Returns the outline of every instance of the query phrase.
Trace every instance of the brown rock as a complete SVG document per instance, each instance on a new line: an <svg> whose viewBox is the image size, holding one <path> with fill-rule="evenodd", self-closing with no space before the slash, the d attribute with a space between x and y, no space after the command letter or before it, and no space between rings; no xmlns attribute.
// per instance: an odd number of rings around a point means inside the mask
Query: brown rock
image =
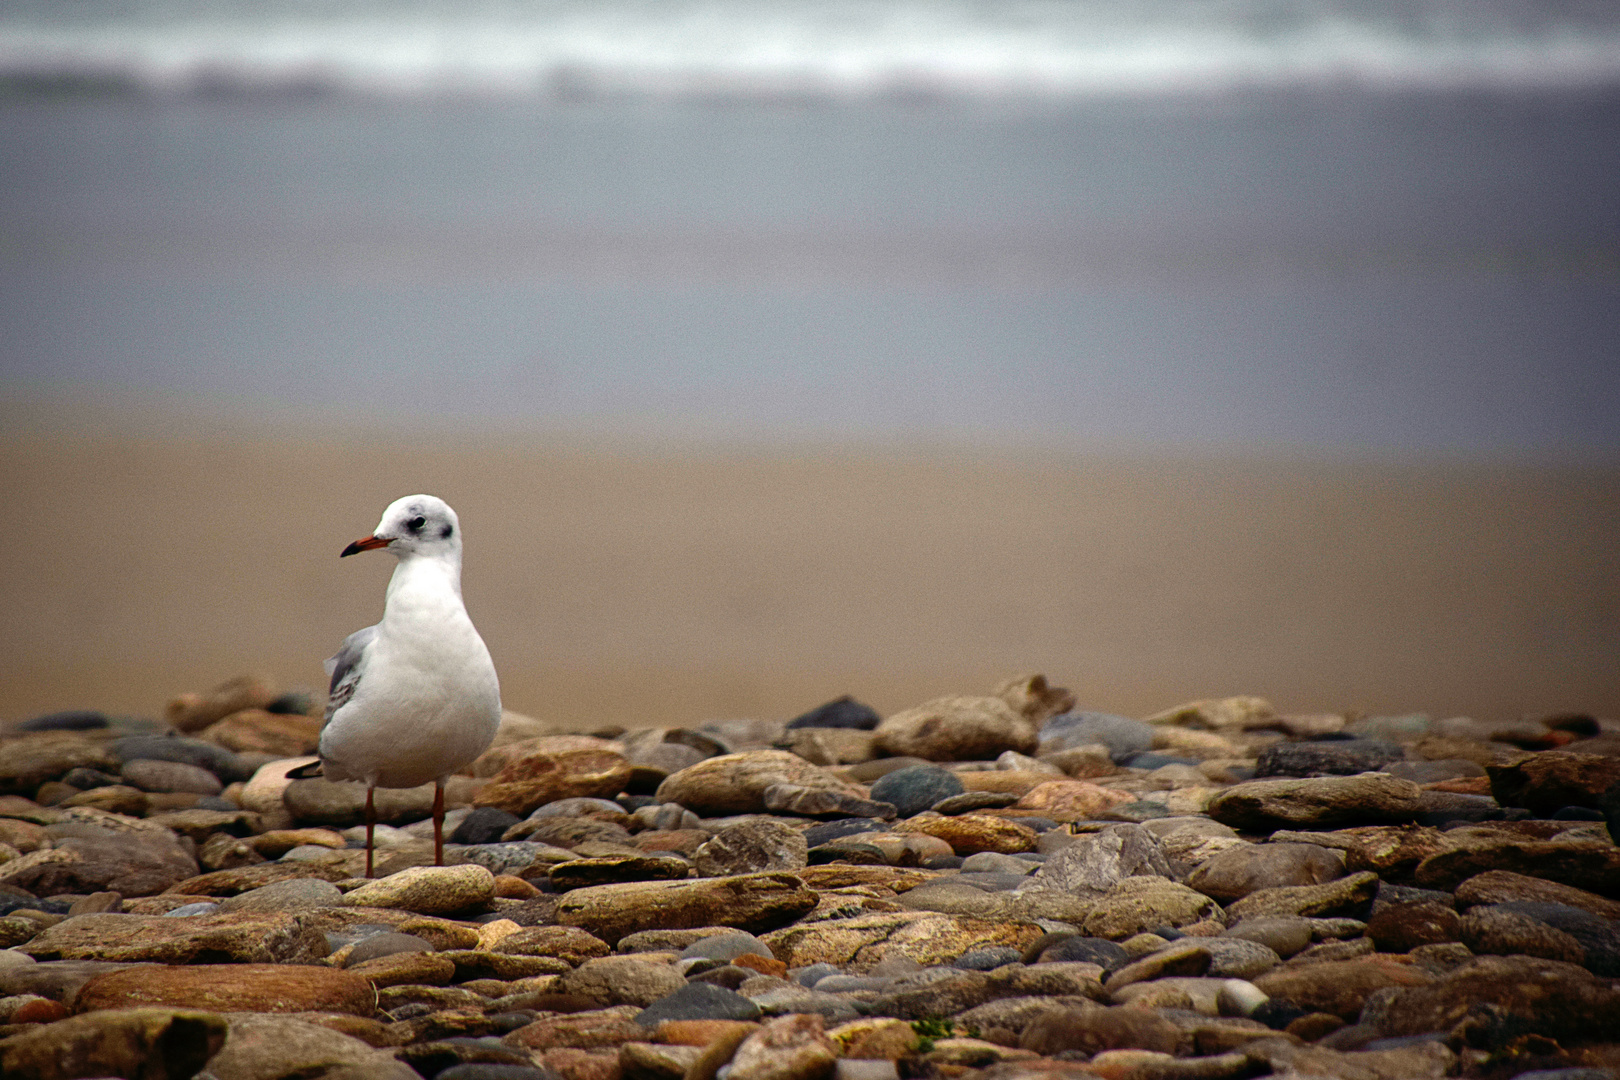
<svg viewBox="0 0 1620 1080"><path fill-rule="evenodd" d="M1430 985L1402 990L1381 1014L1380 1029L1389 1036L1445 1032L1471 1046L1492 1048L1530 1032L1572 1046L1591 1041L1609 1041L1620 1027L1620 992L1579 965L1521 956L1477 958Z"/></svg>
<svg viewBox="0 0 1620 1080"><path fill-rule="evenodd" d="M819 898L798 878L789 874L765 873L721 878L605 885L573 890L558 901L556 918L560 924L581 927L610 944L635 931L657 928L679 929L723 924L752 932L773 928L792 921L814 908Z"/></svg>
<svg viewBox="0 0 1620 1080"><path fill-rule="evenodd" d="M1146 718L1145 723L1157 725L1177 725L1200 730L1241 730L1264 726L1276 720L1275 710L1267 700L1251 696L1236 696L1227 698L1199 700L1172 708Z"/></svg>
<svg viewBox="0 0 1620 1080"><path fill-rule="evenodd" d="M20 887L41 896L63 893L90 893L110 890L132 897L153 895L197 873L196 859L166 829L160 832L144 831L115 834L92 828L84 835L71 835L58 840L52 851L39 851L0 866L0 882Z"/></svg>
<svg viewBox="0 0 1620 1080"><path fill-rule="evenodd" d="M539 1065L562 1080L622 1080L622 1073L619 1061L620 1052L596 1052L570 1048L558 1048L541 1053Z"/></svg>
<svg viewBox="0 0 1620 1080"><path fill-rule="evenodd" d="M1366 773L1353 776L1258 780L1232 785L1211 800L1206 811L1212 819L1242 831L1267 832L1279 828L1305 828L1328 829L1349 825L1410 822L1420 810L1422 793L1416 784L1381 773Z"/></svg>
<svg viewBox="0 0 1620 1080"><path fill-rule="evenodd" d="M731 959L730 963L736 966L779 978L787 978L787 965L771 957L753 953L746 953Z"/></svg>
<svg viewBox="0 0 1620 1080"><path fill-rule="evenodd" d="M1162 878L1147 876L1134 876L1122 879L1092 905L1081 926L1087 935L1119 940L1162 926L1183 927L1221 916L1220 908L1212 899L1194 890Z"/></svg>
<svg viewBox="0 0 1620 1080"><path fill-rule="evenodd" d="M9 817L0 817L0 842L9 846L24 854L49 846L49 835L43 826L31 822Z"/></svg>
<svg viewBox="0 0 1620 1080"><path fill-rule="evenodd" d="M1257 1042L1245 1047L1245 1057L1279 1077L1303 1077L1337 1080L1438 1080L1452 1074L1456 1056L1446 1045L1432 1040L1386 1050L1364 1050L1341 1052L1318 1046L1299 1045L1278 1037Z"/></svg>
<svg viewBox="0 0 1620 1080"><path fill-rule="evenodd" d="M806 867L808 850L802 831L776 821L758 820L731 825L720 831L695 851L694 860L699 875L708 877L769 871L795 872Z"/></svg>
<svg viewBox="0 0 1620 1080"><path fill-rule="evenodd" d="M1008 854L1033 851L1039 838L1035 830L1012 821L977 813L971 813L955 817L937 816L918 816L896 824L891 831L898 833L920 833L945 840L958 855L965 856L987 851Z"/></svg>
<svg viewBox="0 0 1620 1080"><path fill-rule="evenodd" d="M1372 913L1367 924L1366 935L1380 952L1405 953L1424 945L1460 940L1459 933L1460 917L1450 905L1434 901L1415 901L1388 904Z"/></svg>
<svg viewBox="0 0 1620 1080"><path fill-rule="evenodd" d="M585 797L610 798L623 791L630 778L631 767L623 754L599 745L580 746L568 737L551 737L534 740L524 744L528 752L504 766L474 798L474 806L492 806L523 817L546 803L566 798Z"/></svg>
<svg viewBox="0 0 1620 1080"><path fill-rule="evenodd" d="M1216 854L1199 865L1186 879L1189 886L1227 905L1261 889L1317 885L1343 877L1345 869L1343 856L1334 850L1311 844L1295 843L1270 843L1231 848Z"/></svg>
<svg viewBox="0 0 1620 1080"><path fill-rule="evenodd" d="M1559 903L1582 909L1609 920L1620 920L1620 903L1587 891L1538 878L1505 871L1488 871L1461 882L1455 889L1455 900L1458 907L1465 909L1476 905L1523 901Z"/></svg>
<svg viewBox="0 0 1620 1080"><path fill-rule="evenodd" d="M548 875L551 883L560 891L613 883L685 879L691 874L692 865L680 857L633 854L578 859L551 865Z"/></svg>
<svg viewBox="0 0 1620 1080"><path fill-rule="evenodd" d="M488 904L494 894L494 875L484 867L473 863L455 866L425 866L409 868L360 886L343 897L344 906L402 909L429 915L442 915L478 909Z"/></svg>
<svg viewBox="0 0 1620 1080"><path fill-rule="evenodd" d="M292 962L317 958L326 954L325 939L317 932L305 929L294 915L283 912L243 912L178 918L117 914L91 914L72 917L48 928L19 950L40 960L79 959L175 964L198 963L228 964Z"/></svg>
<svg viewBox="0 0 1620 1080"><path fill-rule="evenodd" d="M326 1014L311 1018L238 1012L229 1017L230 1031L226 1046L209 1065L213 1075L230 1080L283 1080L294 1077L319 1077L323 1080L413 1080L418 1074L386 1050L378 1050L342 1029Z"/></svg>
<svg viewBox="0 0 1620 1080"><path fill-rule="evenodd" d="M775 958L794 968L820 962L867 971L889 956L902 956L924 966L950 963L967 951L1002 946L1027 949L1042 933L1034 923L1006 920L996 921L932 913L903 911L880 913L803 923L763 935Z"/></svg>
<svg viewBox="0 0 1620 1080"><path fill-rule="evenodd" d="M699 1047L705 1047L724 1036L740 1034L735 1044L760 1027L756 1022L728 1020L667 1020L659 1023L654 1034L655 1039L661 1043Z"/></svg>
<svg viewBox="0 0 1620 1080"><path fill-rule="evenodd" d="M544 1017L507 1035L503 1040L508 1045L544 1050L559 1048L589 1049L616 1048L625 1042L645 1039L647 1030L634 1022L634 1018L642 1009L636 1006L620 1006L611 1008Z"/></svg>
<svg viewBox="0 0 1620 1080"><path fill-rule="evenodd" d="M699 1046L667 1045L644 1042L626 1042L620 1048L619 1065L623 1076L628 1080L681 1080L703 1051Z"/></svg>
<svg viewBox="0 0 1620 1080"><path fill-rule="evenodd" d="M1381 826L1343 830L1351 842L1344 848L1346 869L1352 872L1369 871L1391 880L1409 879L1418 864L1431 856L1456 846L1456 839L1433 827L1410 825L1406 826Z"/></svg>
<svg viewBox="0 0 1620 1080"><path fill-rule="evenodd" d="M64 731L31 733L0 738L0 794L32 795L44 782L55 780L76 766L117 774L120 764L102 741L81 733Z"/></svg>
<svg viewBox="0 0 1620 1080"><path fill-rule="evenodd" d="M1043 674L1022 674L1006 680L995 689L994 696L1001 698L1016 712L1039 728L1048 718L1073 710L1077 699L1075 693L1069 689L1051 686Z"/></svg>
<svg viewBox="0 0 1620 1080"><path fill-rule="evenodd" d="M548 729L537 721L531 721L509 731L509 721L520 714L503 712L501 727L491 747L469 767L468 772L475 778L492 778L509 765L535 752L564 752L598 750L625 755L626 741L584 735L560 733Z"/></svg>
<svg viewBox="0 0 1620 1080"><path fill-rule="evenodd" d="M1585 966L1587 959L1584 947L1575 937L1527 915L1491 906L1476 906L1459 920L1457 937L1476 955L1524 955Z"/></svg>
<svg viewBox="0 0 1620 1080"><path fill-rule="evenodd" d="M1356 1022L1369 995L1385 988L1406 988L1426 986L1434 979L1421 968L1386 957L1369 956L1355 959L1307 964L1297 967L1283 966L1258 976L1251 982L1268 996L1292 1003L1308 1012L1329 1012L1349 1022Z"/></svg>
<svg viewBox="0 0 1620 1080"><path fill-rule="evenodd" d="M780 1017L769 1021L743 1041L732 1058L728 1075L736 1080L823 1080L830 1076L838 1059L838 1048L825 1035L823 1018L817 1014L799 1014Z"/></svg>
<svg viewBox="0 0 1620 1080"><path fill-rule="evenodd" d="M811 764L793 754L778 750L754 750L708 758L668 776L658 787L656 797L662 801L678 803L697 814L715 816L766 812L765 791L777 785L789 785L816 790L826 790L864 799L864 792L840 780L828 770Z"/></svg>
<svg viewBox="0 0 1620 1080"><path fill-rule="evenodd" d="M992 793L1022 797L1041 785L1050 782L1054 779L1051 774L1043 771L995 769L963 772L957 775L966 793Z"/></svg>
<svg viewBox="0 0 1620 1080"><path fill-rule="evenodd" d="M587 960L608 955L610 949L603 941L585 931L572 926L538 926L523 928L502 938L492 946L494 951L516 955L553 957L564 961L576 967Z"/></svg>
<svg viewBox="0 0 1620 1080"><path fill-rule="evenodd" d="M76 1007L82 1012L156 1005L226 1012L275 1012L327 1011L372 1016L375 998L372 984L359 974L338 969L291 964L236 964L149 966L102 974L86 982L77 995Z"/></svg>
<svg viewBox="0 0 1620 1080"><path fill-rule="evenodd" d="M323 724L319 717L296 714L271 713L257 708L238 711L219 720L202 731L200 737L234 752L271 754L283 758L315 754Z"/></svg>
<svg viewBox="0 0 1620 1080"><path fill-rule="evenodd" d="M1465 880L1491 870L1503 870L1544 879L1587 891L1610 895L1620 894L1620 849L1610 844L1503 840L1494 843L1486 842L1438 853L1420 863L1414 874L1417 884L1431 888L1452 889Z"/></svg>
<svg viewBox="0 0 1620 1080"><path fill-rule="evenodd" d="M170 701L165 710L166 717L177 730L184 733L200 731L231 714L246 709L264 709L274 702L277 695L266 679L246 673L233 678L217 686L206 695L190 692L182 694Z"/></svg>
<svg viewBox="0 0 1620 1080"><path fill-rule="evenodd" d="M92 807L110 813L138 817L144 816L148 808L150 796L138 788L125 785L111 785L70 794L65 798L55 797L47 798L45 792L57 786L53 783L41 786L39 796L44 801L61 808L82 807ZM60 785L62 789L71 790L68 785Z"/></svg>
<svg viewBox="0 0 1620 1080"><path fill-rule="evenodd" d="M267 858L253 849L246 841L222 832L210 837L200 845L197 856L200 868L207 871L236 868L265 863Z"/></svg>
<svg viewBox="0 0 1620 1080"><path fill-rule="evenodd" d="M943 697L888 717L874 731L877 748L891 756L912 756L931 761L990 760L1008 750L1032 755L1038 747L1037 726L998 697L965 697Z"/></svg>
<svg viewBox="0 0 1620 1080"><path fill-rule="evenodd" d="M346 849L346 841L340 834L328 829L308 828L289 830L273 830L245 838L245 842L267 859L278 859L287 852L298 846L321 846L336 850Z"/></svg>
<svg viewBox="0 0 1620 1080"><path fill-rule="evenodd" d="M1258 890L1226 906L1226 916L1230 926L1243 919L1294 915L1319 918L1343 917L1360 918L1368 912L1377 892L1379 878L1374 873L1362 872L1319 885L1284 887Z"/></svg>
<svg viewBox="0 0 1620 1080"><path fill-rule="evenodd" d="M1027 792L1014 806L1019 809L1059 812L1089 818L1094 817L1124 803L1135 801L1135 795L1093 784L1083 780L1058 780L1042 782Z"/></svg>
<svg viewBox="0 0 1620 1080"><path fill-rule="evenodd" d="M1538 818L1549 818L1565 805L1601 809L1601 797L1608 788L1620 782L1620 757L1549 750L1542 752L1519 755L1504 762L1486 765L1493 796L1500 805L1527 808Z"/></svg>
<svg viewBox="0 0 1620 1080"><path fill-rule="evenodd" d="M1095 1054L1111 1049L1134 1048L1173 1054L1187 1039L1176 1025L1147 1009L1088 1007L1050 1012L1028 1024L1019 1040L1020 1047L1048 1057L1067 1050Z"/></svg>
<svg viewBox="0 0 1620 1080"><path fill-rule="evenodd" d="M578 968L563 975L558 985L558 992L579 997L599 1007L618 1005L635 1005L643 1007L685 986L687 982L680 973L666 964L642 959L637 956L609 956L586 960Z"/></svg>
<svg viewBox="0 0 1620 1080"><path fill-rule="evenodd" d="M454 977L458 968L453 961L435 953L418 951L394 953L364 961L346 969L364 978L375 987L380 988L401 985L421 985L438 986L448 984Z"/></svg>
<svg viewBox="0 0 1620 1080"><path fill-rule="evenodd" d="M188 1080L219 1052L227 1038L226 1020L210 1013L162 1008L142 1008L99 1013L66 1019L0 1040L0 1075L10 1080L72 1080L79 1077L114 1076L153 1080Z"/></svg>
<svg viewBox="0 0 1620 1080"><path fill-rule="evenodd" d="M436 954L454 962L456 969L456 981L461 982L477 979L493 979L509 981L567 973L571 966L564 961L548 956L524 956L476 949L472 950L446 950Z"/></svg>
<svg viewBox="0 0 1620 1080"><path fill-rule="evenodd" d="M268 863L221 870L188 878L176 883L163 892L171 895L228 897L282 881L305 877L314 877L333 882L344 880L350 876L346 869L307 861L290 863Z"/></svg>
<svg viewBox="0 0 1620 1080"><path fill-rule="evenodd" d="M1111 994L1127 986L1147 980L1178 976L1195 977L1203 976L1210 968L1213 958L1209 950L1195 940L1173 943L1169 946L1149 954L1119 968L1108 977L1103 987Z"/></svg>

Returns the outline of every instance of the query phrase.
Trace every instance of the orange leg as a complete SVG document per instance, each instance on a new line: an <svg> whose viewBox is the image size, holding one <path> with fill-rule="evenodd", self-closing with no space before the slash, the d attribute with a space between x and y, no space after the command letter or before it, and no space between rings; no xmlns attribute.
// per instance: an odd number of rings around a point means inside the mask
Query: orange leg
<svg viewBox="0 0 1620 1080"><path fill-rule="evenodd" d="M373 799L374 793L374 786L368 785L367 792L365 810L366 840L366 862L365 875L368 879L373 877L373 856L374 830L376 819Z"/></svg>
<svg viewBox="0 0 1620 1080"><path fill-rule="evenodd" d="M435 795L433 807L434 838L435 852L435 866L444 866L443 850L444 796L444 782L440 780L435 783Z"/></svg>

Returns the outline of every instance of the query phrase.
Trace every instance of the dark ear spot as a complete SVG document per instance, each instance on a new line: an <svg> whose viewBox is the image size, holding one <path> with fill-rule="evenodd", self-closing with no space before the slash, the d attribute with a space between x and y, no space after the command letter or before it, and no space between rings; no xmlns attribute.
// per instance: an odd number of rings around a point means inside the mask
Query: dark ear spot
<svg viewBox="0 0 1620 1080"><path fill-rule="evenodd" d="M452 524L446 523L443 527L441 533L441 539L447 539L451 537L454 530Z"/></svg>

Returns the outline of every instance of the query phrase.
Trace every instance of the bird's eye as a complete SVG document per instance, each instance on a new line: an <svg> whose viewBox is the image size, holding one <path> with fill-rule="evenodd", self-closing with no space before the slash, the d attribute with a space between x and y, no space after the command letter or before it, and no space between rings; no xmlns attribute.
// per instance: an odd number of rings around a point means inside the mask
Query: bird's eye
<svg viewBox="0 0 1620 1080"><path fill-rule="evenodd" d="M407 527L413 532L419 532L425 524L425 517L418 516L411 519L407 522Z"/></svg>

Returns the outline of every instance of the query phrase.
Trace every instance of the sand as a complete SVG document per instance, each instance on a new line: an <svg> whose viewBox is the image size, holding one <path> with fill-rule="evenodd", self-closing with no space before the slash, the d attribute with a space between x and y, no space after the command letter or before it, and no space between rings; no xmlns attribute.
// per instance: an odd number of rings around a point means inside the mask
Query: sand
<svg viewBox="0 0 1620 1080"><path fill-rule="evenodd" d="M1620 468L1369 462L807 445L769 447L515 435L451 441L406 430L341 434L314 425L98 424L70 411L45 424L12 411L0 431L0 478L10 555L0 563L0 723L66 707L156 715L171 695L255 670L288 687L323 688L320 663L350 631L377 619L392 560L381 553L339 561L338 551L370 530L391 498L421 490L447 498L465 523L467 605L496 658L507 707L580 729L793 715L844 692L889 712L942 693L980 691L1014 672L1038 670L1077 690L1082 706L1140 716L1194 697L1263 694L1287 711L1423 712L1505 719L1560 709L1620 716Z"/></svg>

